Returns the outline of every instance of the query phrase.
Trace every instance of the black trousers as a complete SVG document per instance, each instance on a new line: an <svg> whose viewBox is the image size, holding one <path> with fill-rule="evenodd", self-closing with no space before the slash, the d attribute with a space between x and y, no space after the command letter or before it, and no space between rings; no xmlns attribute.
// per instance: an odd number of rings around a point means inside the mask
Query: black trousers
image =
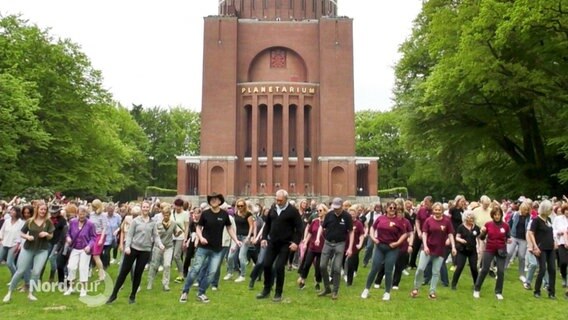
<svg viewBox="0 0 568 320"><path fill-rule="evenodd" d="M399 251L399 253L397 261L395 265L395 268L393 276L393 286L399 286L402 277L402 273L404 269L406 269L409 263L409 260L410 256L408 252L409 251Z"/></svg>
<svg viewBox="0 0 568 320"><path fill-rule="evenodd" d="M565 280L567 279L568 256L568 250L567 245L560 245L558 249L559 267L562 279Z"/></svg>
<svg viewBox="0 0 568 320"><path fill-rule="evenodd" d="M196 249L193 241L190 241L189 245L186 250L186 253L184 258L183 271L184 278L187 277L188 272L191 261L193 259Z"/></svg>
<svg viewBox="0 0 568 320"><path fill-rule="evenodd" d="M281 243L275 243L269 242L267 248L266 256L263 262L264 268L264 292L266 293L270 292L273 284L273 270L272 266L274 265L274 272L276 273L276 277L275 295L281 295L283 291L284 280L285 276L285 269L289 254L290 254L289 246L289 242Z"/></svg>
<svg viewBox="0 0 568 320"><path fill-rule="evenodd" d="M555 254L555 250L541 250L541 254L537 259L539 263L539 271L536 279L535 288L535 293L540 293L542 284L546 271L548 271L548 280L549 278L548 287L548 291L549 295L555 295L555 285L556 273Z"/></svg>
<svg viewBox="0 0 568 320"><path fill-rule="evenodd" d="M307 250L303 264L300 272L300 276L304 279L308 277L311 266L314 265L315 273L315 279L317 283L322 283L322 278L320 266L321 252L314 252L310 250Z"/></svg>
<svg viewBox="0 0 568 320"><path fill-rule="evenodd" d="M150 259L151 255L151 251L141 251L131 248L131 251L129 255L124 255L123 263L121 265L120 270L113 289L111 296L111 298L116 298L118 292L123 285L127 276L132 270L133 265L136 261L136 265L133 274L132 285L132 289L130 295L130 299L135 299L138 288L141 282L143 272L146 265Z"/></svg>
<svg viewBox="0 0 568 320"><path fill-rule="evenodd" d="M452 287L456 287L462 272L465 266L466 261L468 260L474 286L478 276L478 270L477 265L478 259L478 255L476 250L471 251L458 251L456 257L456 269L453 276L451 284Z"/></svg>
<svg viewBox="0 0 568 320"><path fill-rule="evenodd" d="M413 248L412 253L410 256L409 266L412 268L417 268L417 264L416 264L419 253L422 245L422 241L420 237L415 233L415 236L413 241L412 248Z"/></svg>
<svg viewBox="0 0 568 320"><path fill-rule="evenodd" d="M348 258L345 255L344 258L346 260L344 265L346 270L347 280L347 285L350 286L353 284L354 273L357 271L359 263L359 252L357 251L358 252L353 252L352 256Z"/></svg>

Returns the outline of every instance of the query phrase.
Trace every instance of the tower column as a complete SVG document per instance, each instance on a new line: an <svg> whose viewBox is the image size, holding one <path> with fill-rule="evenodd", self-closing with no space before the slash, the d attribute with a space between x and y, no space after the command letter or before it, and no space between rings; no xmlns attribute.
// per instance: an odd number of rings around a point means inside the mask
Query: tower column
<svg viewBox="0 0 568 320"><path fill-rule="evenodd" d="M259 122L259 112L258 97L255 95L252 100L252 138L251 163L251 194L257 194L259 186L258 175L258 160Z"/></svg>
<svg viewBox="0 0 568 320"><path fill-rule="evenodd" d="M297 141L296 145L297 153L296 182L296 189L298 194L302 194L306 195L306 192L304 182L304 159L305 139L309 139L311 137L304 137L304 96L300 94L296 115L296 122L297 126L296 130L297 132L296 137Z"/></svg>
<svg viewBox="0 0 568 320"><path fill-rule="evenodd" d="M267 104L267 128L269 128L267 131L268 135L267 144L267 158L266 183L267 187L266 192L268 194L274 194L273 169L274 171L273 157L274 141L273 130L271 130L274 126L274 114L273 95L269 93Z"/></svg>
<svg viewBox="0 0 568 320"><path fill-rule="evenodd" d="M283 154L282 171L282 175L281 188L289 189L289 170L290 172L289 163L289 124L289 96L286 94L283 99L283 117L282 121L283 121L282 127L283 131L282 138L283 139L282 144Z"/></svg>

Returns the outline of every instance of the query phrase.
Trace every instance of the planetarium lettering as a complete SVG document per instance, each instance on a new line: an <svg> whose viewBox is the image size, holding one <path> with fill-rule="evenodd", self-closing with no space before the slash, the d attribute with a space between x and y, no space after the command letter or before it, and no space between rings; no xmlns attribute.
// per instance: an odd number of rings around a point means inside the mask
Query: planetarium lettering
<svg viewBox="0 0 568 320"><path fill-rule="evenodd" d="M311 87L305 87L283 86L262 86L258 87L241 87L241 95L250 94L275 93L288 93L303 94L312 95L316 92L315 88Z"/></svg>

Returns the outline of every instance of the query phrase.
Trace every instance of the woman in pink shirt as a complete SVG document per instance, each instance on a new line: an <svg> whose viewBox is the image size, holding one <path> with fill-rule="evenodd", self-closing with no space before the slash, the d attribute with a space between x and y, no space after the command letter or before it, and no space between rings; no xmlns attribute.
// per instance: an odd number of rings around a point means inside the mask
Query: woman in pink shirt
<svg viewBox="0 0 568 320"><path fill-rule="evenodd" d="M315 275L316 283L315 287L316 291L320 291L320 284L322 281L322 275L319 267L322 249L324 244L323 233L320 238L319 245L315 245L318 230L321 223L329 210L323 203L317 206L317 218L313 219L310 225L305 230L303 242L307 247L307 251L304 263L300 272L300 276L297 282L301 290L305 287L305 280L309 273L310 269L315 260Z"/></svg>
<svg viewBox="0 0 568 320"><path fill-rule="evenodd" d="M510 229L508 224L503 221L503 212L500 206L495 204L492 208L490 214L492 220L486 223L481 229L481 239L486 238L486 244L482 259L482 269L476 281L473 294L474 298L480 298L480 290L494 258L496 260L497 270L497 278L495 288L495 292L497 300L503 300L502 290L503 290L505 264L507 255L507 243L511 241L510 236Z"/></svg>
<svg viewBox="0 0 568 320"><path fill-rule="evenodd" d="M441 267L444 261L444 252L448 243L451 244L452 251L452 255L456 256L456 250L453 233L454 233L452 222L449 217L443 215L443 205L437 201L432 207L433 215L426 219L422 227L423 250L420 254L420 258L418 267L416 271L414 282L414 288L409 295L414 298L418 296L418 288L422 285L424 278L424 271L429 262L432 261L432 277L430 283L430 288L428 297L433 300L437 298L436 289Z"/></svg>

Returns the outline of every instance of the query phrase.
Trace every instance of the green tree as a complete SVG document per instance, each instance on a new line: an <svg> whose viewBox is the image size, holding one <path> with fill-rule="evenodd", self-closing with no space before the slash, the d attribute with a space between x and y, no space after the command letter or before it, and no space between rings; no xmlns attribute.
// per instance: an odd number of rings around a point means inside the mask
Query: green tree
<svg viewBox="0 0 568 320"><path fill-rule="evenodd" d="M410 143L428 146L431 159L440 163L443 170L440 174L465 183L474 183L475 192L514 196L521 194L563 193L568 187L558 181L558 174L568 164L562 151L565 142L556 139L563 130L562 120L566 115L559 111L566 109L568 76L567 64L568 40L566 29L568 16L564 10L568 7L567 1L537 0L502 1L492 0L468 1L432 0L424 3L422 12L416 20L413 35L400 47L403 56L396 68L396 93L397 111L402 113L404 121L403 130Z"/></svg>
<svg viewBox="0 0 568 320"><path fill-rule="evenodd" d="M103 196L110 192L119 191L132 182L131 172L123 170L136 158L137 150L130 142L122 139L121 130L135 122L118 116L121 112L116 109L109 93L103 89L101 74L92 67L87 56L81 52L79 46L68 39L54 39L48 32L15 16L8 16L0 19L0 70L2 90L0 96L1 111L11 114L12 125L22 127L10 132L11 137L6 140L9 159L17 159L17 164L10 160L10 180L0 180L0 188L8 193L15 193L27 187L46 187L56 191L65 191L81 195L92 194Z"/></svg>

